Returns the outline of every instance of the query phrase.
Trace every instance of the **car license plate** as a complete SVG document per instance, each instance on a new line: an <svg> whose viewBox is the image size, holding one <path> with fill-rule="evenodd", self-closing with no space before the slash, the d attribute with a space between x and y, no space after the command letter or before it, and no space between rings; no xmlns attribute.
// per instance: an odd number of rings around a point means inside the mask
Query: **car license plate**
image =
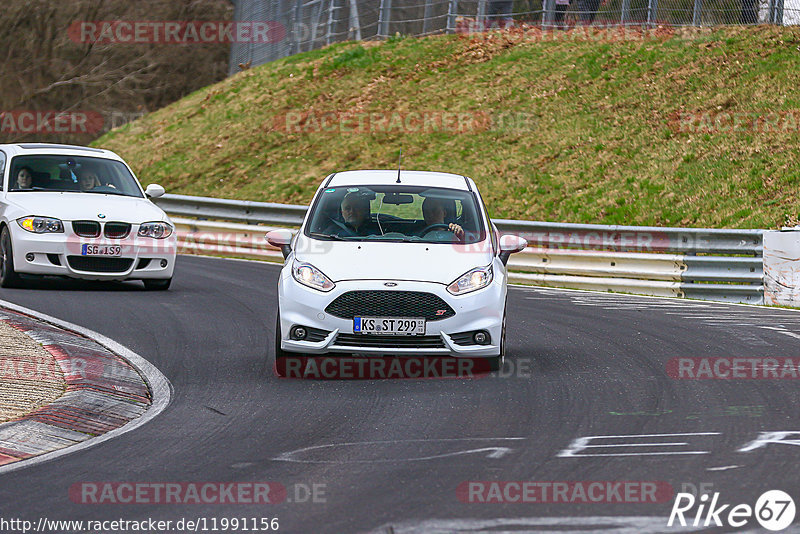
<svg viewBox="0 0 800 534"><path fill-rule="evenodd" d="M375 334L398 335L424 335L425 331L425 318L380 317L354 317L353 332L359 334Z"/></svg>
<svg viewBox="0 0 800 534"><path fill-rule="evenodd" d="M111 246L101 245L96 245L82 244L81 254L84 256L121 256L121 246L115 245Z"/></svg>

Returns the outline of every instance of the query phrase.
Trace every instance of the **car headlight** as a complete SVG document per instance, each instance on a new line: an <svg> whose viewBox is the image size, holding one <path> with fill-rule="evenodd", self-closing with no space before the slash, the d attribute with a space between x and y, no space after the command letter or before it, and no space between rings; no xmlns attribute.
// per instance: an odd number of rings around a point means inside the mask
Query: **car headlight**
<svg viewBox="0 0 800 534"><path fill-rule="evenodd" d="M172 234L173 230L172 226L164 222L148 222L140 225L138 232L138 237L147 237L157 239L164 239L168 237Z"/></svg>
<svg viewBox="0 0 800 534"><path fill-rule="evenodd" d="M458 278L447 287L448 292L454 295L460 295L474 291L485 287L491 283L493 279L493 273L492 266L475 268L469 271Z"/></svg>
<svg viewBox="0 0 800 534"><path fill-rule="evenodd" d="M305 286L325 292L332 290L336 286L329 278L311 264L295 261L292 268L292 272L294 279Z"/></svg>
<svg viewBox="0 0 800 534"><path fill-rule="evenodd" d="M45 217L33 216L19 218L17 221L20 227L30 232L39 234L48 233L64 233L64 227L62 221L58 219Z"/></svg>

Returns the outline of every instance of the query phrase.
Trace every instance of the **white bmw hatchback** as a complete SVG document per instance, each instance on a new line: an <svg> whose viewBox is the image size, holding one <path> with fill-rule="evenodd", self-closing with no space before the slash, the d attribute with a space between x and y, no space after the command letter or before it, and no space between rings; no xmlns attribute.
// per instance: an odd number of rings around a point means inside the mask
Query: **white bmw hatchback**
<svg viewBox="0 0 800 534"><path fill-rule="evenodd" d="M114 152L86 147L46 144L0 145L0 175L2 186L0 197L0 286L19 287L25 284L22 275L57 275L90 280L142 280L147 289L167 290L173 275L177 246L173 225L165 213L148 199L164 195L164 188L153 184L144 191L126 163Z"/></svg>
<svg viewBox="0 0 800 534"><path fill-rule="evenodd" d="M275 353L277 374L284 374L280 360L299 355L449 356L486 359L490 368L498 368L504 356L507 282L506 263L510 254L525 249L526 241L518 236L500 235L489 218L475 183L470 178L446 173L378 170L338 172L326 178L317 190L300 230L294 235L288 230L275 230L266 235L269 243L282 249L286 260L279 281Z"/></svg>

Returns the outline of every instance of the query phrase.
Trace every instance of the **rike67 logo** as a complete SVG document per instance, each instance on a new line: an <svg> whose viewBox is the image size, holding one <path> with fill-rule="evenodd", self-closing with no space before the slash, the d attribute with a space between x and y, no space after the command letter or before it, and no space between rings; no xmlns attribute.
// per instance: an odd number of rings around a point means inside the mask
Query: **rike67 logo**
<svg viewBox="0 0 800 534"><path fill-rule="evenodd" d="M753 519L763 528L772 531L781 531L790 526L794 520L796 511L794 502L791 496L780 490L770 490L760 496L753 507L748 504L723 504L719 502L720 493L716 491L710 501L708 494L702 494L698 500L690 493L678 493L675 500L667 525L672 526L676 523L684 527L688 525L696 527L730 527L739 528L747 526L753 526ZM696 512L691 512L698 503Z"/></svg>

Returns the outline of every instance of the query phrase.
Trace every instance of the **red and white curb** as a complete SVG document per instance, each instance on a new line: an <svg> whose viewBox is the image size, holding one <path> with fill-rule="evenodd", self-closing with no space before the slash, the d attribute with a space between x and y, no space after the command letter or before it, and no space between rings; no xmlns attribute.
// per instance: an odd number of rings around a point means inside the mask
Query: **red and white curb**
<svg viewBox="0 0 800 534"><path fill-rule="evenodd" d="M0 301L0 320L29 336L51 353L61 368L67 385L66 392L55 401L11 422L0 424L0 474L27 467L87 448L130 431L144 424L162 412L168 406L171 396L171 385L166 377L148 361L112 340L93 331L5 301Z"/></svg>

